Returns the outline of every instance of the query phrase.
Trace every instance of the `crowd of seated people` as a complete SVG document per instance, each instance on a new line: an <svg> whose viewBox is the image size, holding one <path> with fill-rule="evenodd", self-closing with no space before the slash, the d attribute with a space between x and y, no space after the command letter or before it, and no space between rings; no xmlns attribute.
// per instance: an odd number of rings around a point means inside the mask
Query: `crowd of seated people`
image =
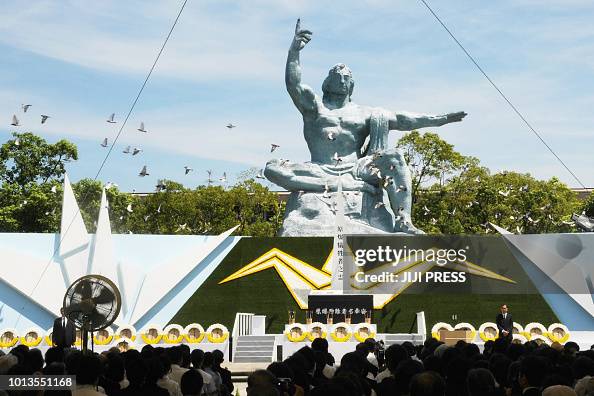
<svg viewBox="0 0 594 396"><path fill-rule="evenodd" d="M371 339L357 345L354 351L346 354L337 363L328 349L328 342L324 339L315 339L311 345L303 347L283 361L270 364L266 370L256 370L248 377L247 396L530 396L594 396L594 349L580 351L576 343L540 345L534 342L511 344L504 339L486 342L482 353L477 345L460 341L454 346L447 346L432 338L419 347L407 342L391 345L387 348ZM114 395L179 396L192 395L223 396L236 395L229 370L221 367L224 357L221 351L205 352L198 349L191 351L187 344L165 348L146 345L141 351L131 350L121 353L115 347L100 354L69 349L49 348L43 356L40 350L19 345L0 358L0 375L53 375L68 374L76 376L76 388L72 390L0 392L0 396L9 395Z"/></svg>
<svg viewBox="0 0 594 396"><path fill-rule="evenodd" d="M0 375L74 375L76 379L76 386L73 390L19 391L0 391L0 396L9 395L30 395L121 396L227 396L233 395L234 386L231 380L231 372L221 366L224 360L224 353L218 350L207 352L197 349L191 351L187 344L166 348L147 345L140 351L132 349L122 353L115 347L99 354L88 351L84 352L74 349L48 348L44 357L39 349L30 349L24 345L19 345L5 355L0 352Z"/></svg>
<svg viewBox="0 0 594 396"><path fill-rule="evenodd" d="M316 339L310 347L303 347L284 361L272 363L266 370L258 370L248 377L247 396L256 396L414 396L594 396L594 350L580 351L577 343L569 342L564 345L556 343L550 346L529 342L525 344L511 344L504 339L486 342L482 353L477 345L460 341L454 346L447 346L434 339L427 340L424 345L415 347L412 343L394 344L383 350L381 344L369 339L357 345L355 351L345 354L340 361L335 363L332 355L328 353L328 342L323 339Z"/></svg>

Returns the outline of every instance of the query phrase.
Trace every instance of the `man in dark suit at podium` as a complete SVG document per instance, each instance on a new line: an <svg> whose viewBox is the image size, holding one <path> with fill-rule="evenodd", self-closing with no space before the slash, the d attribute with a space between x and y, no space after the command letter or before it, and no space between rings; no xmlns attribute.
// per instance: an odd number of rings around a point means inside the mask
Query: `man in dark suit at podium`
<svg viewBox="0 0 594 396"><path fill-rule="evenodd" d="M508 312L508 308L506 304L504 304L500 307L501 313L497 315L496 319L496 323L499 333L499 337L507 339L509 341L511 341L513 336L512 334L513 326L513 322L512 315Z"/></svg>
<svg viewBox="0 0 594 396"><path fill-rule="evenodd" d="M60 310L61 316L55 319L53 326L52 338L53 342L57 347L62 349L71 347L74 343L76 339L76 329L72 321L67 318L64 313L64 309L63 306Z"/></svg>

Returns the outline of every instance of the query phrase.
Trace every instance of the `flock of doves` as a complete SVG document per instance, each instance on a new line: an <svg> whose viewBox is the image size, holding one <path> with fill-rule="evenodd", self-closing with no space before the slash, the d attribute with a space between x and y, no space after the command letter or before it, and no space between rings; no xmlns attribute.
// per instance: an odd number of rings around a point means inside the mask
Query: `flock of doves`
<svg viewBox="0 0 594 396"><path fill-rule="evenodd" d="M386 187L394 182L390 176L382 176L372 162L369 166L372 172L382 179L382 186ZM128 145L122 152L131 156L135 156L143 152L141 148ZM141 178L150 175L146 165L144 165L138 174ZM13 114L12 119L11 126L20 127L21 124L16 114ZM156 191L159 192L167 188L163 181L159 180L156 186ZM209 187L214 182L212 175L212 170L207 170L208 177L207 182ZM107 118L106 122L112 124L117 123L114 112ZM51 117L45 114L40 114L40 120L41 124L45 124ZM21 104L22 113L27 113L32 106L31 104ZM144 122L140 122L140 126L136 130L142 133L148 133L146 128ZM342 163L342 159L336 152L331 159L337 164ZM511 189L497 191L500 196L507 197L510 195ZM106 148L109 146L109 139L105 137L99 146ZM273 142L270 146L270 154L281 147ZM262 168L255 177L258 179L265 179L264 170ZM328 199L330 190L326 182L324 190L324 197ZM541 220L534 220L527 214L523 216L531 223L536 224ZM187 175L195 170L187 165L184 168L184 174ZM329 140L333 141L337 138L332 131L326 135ZM219 181L224 184L227 182L227 176L225 171ZM429 215L430 211L425 205L422 209L425 215ZM225 128L232 129L238 127L230 122ZM575 225L575 218L574 221L563 221L563 224L570 225ZM385 205L381 201L375 205L376 210ZM406 186L398 186L397 191L406 191ZM20 146L20 141L17 137L14 142L15 146ZM282 159L280 165L283 166L290 161ZM109 188L116 184L108 182L105 188ZM478 202L471 202L467 206L479 205ZM520 187L520 191L526 191L528 186ZM431 224L437 223L436 218L431 218ZM129 204L126 211L133 212L132 208ZM516 232L520 233L523 231L519 226ZM456 209L452 209L451 215L455 214ZM51 188L54 193L55 186ZM393 171L393 165L389 168ZM487 224L484 224L485 228L488 228ZM547 209L543 206L542 210ZM510 218L515 219L511 215Z"/></svg>
<svg viewBox="0 0 594 396"><path fill-rule="evenodd" d="M22 125L21 124L16 114L13 114L11 123L10 125L15 127L19 127ZM41 114L40 116L41 120L41 124L45 124L48 119L51 118L50 116L45 114ZM32 105L30 104L21 104L21 107L23 111L23 113L27 113L27 112ZM19 138L15 139L14 144L18 146L20 144L20 140L18 139Z"/></svg>
<svg viewBox="0 0 594 396"><path fill-rule="evenodd" d="M135 156L143 152L142 148L129 146L128 144L122 152L125 154L130 154L131 156ZM23 126L16 114L13 114L10 126L17 127ZM139 177L144 177L149 175L148 169L145 164L139 172ZM112 124L118 123L115 119L115 113L113 113L107 118L106 122ZM148 133L148 132L143 121L136 130L142 133ZM32 106L31 104L22 104L21 107L23 113L27 113ZM109 147L109 140L106 136L99 145L104 148ZM45 124L51 116L45 114L41 114L41 124ZM157 192L167 188L160 180L156 187ZM213 182L212 171L208 169L208 177L207 181L210 186ZM194 169L186 165L184 168L184 174L187 175L194 170ZM223 172L223 176L218 179L223 184L227 182L227 177L226 172ZM225 128L232 129L238 127L232 123L228 123ZM271 153L280 146L272 143ZM20 139L16 138L14 142L16 146L20 146ZM257 177L264 178L262 170ZM109 186L113 186L116 184L108 183Z"/></svg>

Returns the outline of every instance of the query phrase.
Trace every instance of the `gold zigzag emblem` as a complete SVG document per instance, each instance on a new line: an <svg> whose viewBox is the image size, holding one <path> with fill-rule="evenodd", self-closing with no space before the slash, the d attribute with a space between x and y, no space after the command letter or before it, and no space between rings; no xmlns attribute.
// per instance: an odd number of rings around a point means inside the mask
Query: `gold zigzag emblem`
<svg viewBox="0 0 594 396"><path fill-rule="evenodd" d="M221 285L271 268L275 269L290 293L301 309L307 309L307 297L312 290L324 290L330 287L332 274L331 267L333 251L328 255L321 270L277 248L273 248L218 283ZM386 263L380 266L364 271L365 274L391 273L397 276L405 271L424 274L437 265L434 261L415 261L409 256L396 263ZM374 294L374 309L381 309L414 283L399 283L388 293L381 293L379 287L383 284L379 282L369 282L364 284L359 283L350 285L355 289L366 290ZM450 262L442 267L452 271L465 272L472 275L515 284L515 281L467 261Z"/></svg>

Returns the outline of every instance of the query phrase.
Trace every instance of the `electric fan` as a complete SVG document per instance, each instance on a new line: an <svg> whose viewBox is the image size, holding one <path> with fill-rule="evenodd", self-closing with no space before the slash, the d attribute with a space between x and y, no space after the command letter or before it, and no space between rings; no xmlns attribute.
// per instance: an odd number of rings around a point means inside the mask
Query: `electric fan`
<svg viewBox="0 0 594 396"><path fill-rule="evenodd" d="M121 296L119 291L115 284L109 279L103 276L91 274L83 276L70 285L64 296L63 305L65 314L81 332L82 342L82 351L86 350L90 332L92 340L92 333L104 329L113 323L119 314L121 306Z"/></svg>

